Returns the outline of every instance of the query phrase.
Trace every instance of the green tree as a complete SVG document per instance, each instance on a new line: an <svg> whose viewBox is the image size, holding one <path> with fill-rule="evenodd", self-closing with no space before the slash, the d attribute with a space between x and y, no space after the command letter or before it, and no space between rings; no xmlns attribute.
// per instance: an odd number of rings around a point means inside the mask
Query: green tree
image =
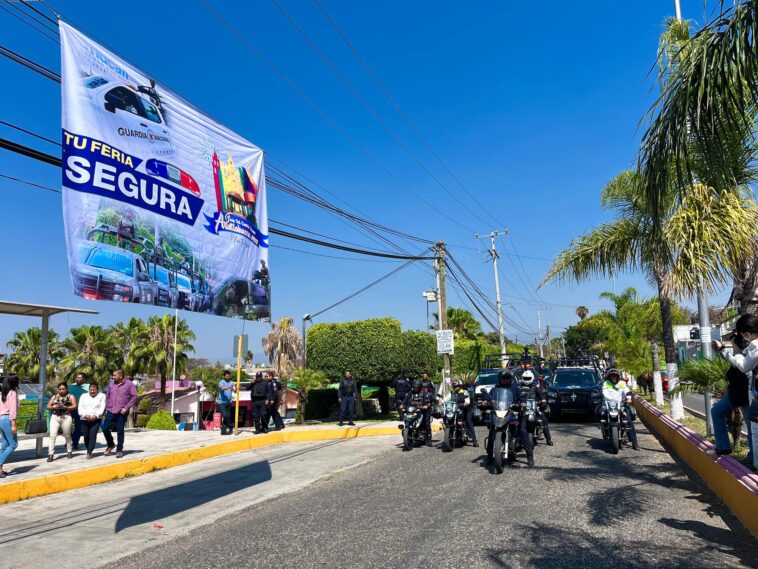
<svg viewBox="0 0 758 569"><path fill-rule="evenodd" d="M13 351L6 357L5 366L6 371L18 375L21 380L32 380L39 378L40 368L41 329L37 327L32 327L25 331L15 333L13 337L6 345ZM64 353L61 348L58 334L51 328L48 332L48 346L47 350L48 358L46 365L46 376L50 381L55 377L54 370L58 362Z"/></svg>
<svg viewBox="0 0 758 569"><path fill-rule="evenodd" d="M244 361L246 366L248 367L252 365L254 357L254 355L252 351L248 350L245 354L244 357Z"/></svg>
<svg viewBox="0 0 758 569"><path fill-rule="evenodd" d="M166 382L173 369L174 347L174 336L175 318L167 314L162 316L153 316L148 320L146 337L144 343L133 347L135 361L145 362L146 369L160 376L161 389L160 400L161 407L165 404ZM179 319L177 324L176 345L176 368L177 374L184 370L188 357L188 352L195 352L191 341L195 339L195 335L189 328L185 320Z"/></svg>
<svg viewBox="0 0 758 569"><path fill-rule="evenodd" d="M447 319L448 329L453 330L455 339L467 339L471 340L475 339L482 334L482 328L480 323L476 319L470 311L457 307L447 307ZM437 313L433 314L436 322L440 321ZM435 325L432 329L437 329L439 325Z"/></svg>
<svg viewBox="0 0 758 569"><path fill-rule="evenodd" d="M111 327L109 331L113 336L121 353L122 368L126 376L133 376L134 374L148 371L148 362L147 353L138 349L140 345L144 344L147 340L148 332L148 326L144 321L138 318L132 317L126 323L120 322Z"/></svg>
<svg viewBox="0 0 758 569"><path fill-rule="evenodd" d="M263 349L278 376L283 378L288 376L294 371L296 363L302 359L303 344L301 336L291 317L284 317L277 323L272 323L272 330L262 338Z"/></svg>
<svg viewBox="0 0 758 569"><path fill-rule="evenodd" d="M102 387L105 386L113 370L122 367L123 359L123 353L119 348L116 338L112 332L97 325L86 325L70 329L70 335L60 344L66 354L59 362L60 367L65 373L65 377L70 380L78 373L83 373L92 381Z"/></svg>
<svg viewBox="0 0 758 569"><path fill-rule="evenodd" d="M298 409L298 414L301 419L305 419L305 411L310 391L316 389L320 389L328 385L330 381L321 371L307 368L298 368L289 379L289 382L300 394Z"/></svg>
<svg viewBox="0 0 758 569"><path fill-rule="evenodd" d="M589 312L588 308L585 306L578 306L576 310L576 315L580 318L578 319L583 320L588 316Z"/></svg>
<svg viewBox="0 0 758 569"><path fill-rule="evenodd" d="M576 354L582 352L589 354L602 355L603 349L603 344L606 340L607 336L604 317L599 315L593 315L573 326L569 326L564 333L564 339L567 355Z"/></svg>

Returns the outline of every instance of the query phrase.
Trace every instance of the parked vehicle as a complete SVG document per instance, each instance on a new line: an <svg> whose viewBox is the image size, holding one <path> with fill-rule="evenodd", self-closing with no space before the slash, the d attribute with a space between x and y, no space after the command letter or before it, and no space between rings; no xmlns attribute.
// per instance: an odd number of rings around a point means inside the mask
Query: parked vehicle
<svg viewBox="0 0 758 569"><path fill-rule="evenodd" d="M422 444L426 442L427 435L423 420L424 415L422 409L411 404L405 411L404 419L404 423L398 427L402 430L403 446L403 450L408 451L412 450L417 442Z"/></svg>
<svg viewBox="0 0 758 569"><path fill-rule="evenodd" d="M466 430L464 409L454 400L449 400L445 402L443 420L443 442L447 451L452 452L456 446L465 446L468 441L468 436Z"/></svg>
<svg viewBox="0 0 758 569"><path fill-rule="evenodd" d="M565 414L594 416L595 410L602 398L601 387L601 379L599 375L594 369L579 367L560 367L555 370L553 378L549 385L547 394L551 417L560 417Z"/></svg>
<svg viewBox="0 0 758 569"><path fill-rule="evenodd" d="M150 304L158 304L158 284L150 276L147 262L135 253L110 245L89 241L79 241L76 245L76 263L73 274L74 294L91 299Z"/></svg>
<svg viewBox="0 0 758 569"><path fill-rule="evenodd" d="M603 438L611 442L612 453L617 454L624 444L628 444L629 442L627 427L627 417L629 413L625 399L621 391L613 389L603 389L603 406L601 410L600 427Z"/></svg>
<svg viewBox="0 0 758 569"><path fill-rule="evenodd" d="M178 304L179 293L175 278L175 274L164 267L159 265L150 265L150 275L153 280L157 282L158 292L158 305L164 306L172 308L176 308Z"/></svg>
<svg viewBox="0 0 758 569"><path fill-rule="evenodd" d="M191 281L189 276L183 273L177 273L176 278L178 293L178 308L193 311L195 306L196 296L193 294Z"/></svg>
<svg viewBox="0 0 758 569"><path fill-rule="evenodd" d="M515 401L511 390L496 386L490 393L491 410L490 415L494 429L490 430L489 436L494 437L493 446L493 456L495 468L498 473L502 473L504 464L515 461L515 455L522 449L520 440L517 433L520 407ZM489 440L487 444L489 449Z"/></svg>

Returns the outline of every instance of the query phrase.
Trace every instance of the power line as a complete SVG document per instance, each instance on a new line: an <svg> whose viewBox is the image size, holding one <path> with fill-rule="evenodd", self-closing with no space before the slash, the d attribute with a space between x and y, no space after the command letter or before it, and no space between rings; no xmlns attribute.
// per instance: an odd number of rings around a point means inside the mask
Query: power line
<svg viewBox="0 0 758 569"><path fill-rule="evenodd" d="M0 48L0 54L26 67L31 70L36 72L53 81L60 83L61 79L60 75L47 68L28 59L14 51L1 45Z"/></svg>
<svg viewBox="0 0 758 569"><path fill-rule="evenodd" d="M23 128L7 122L0 119L0 124L24 133L31 136L58 146L62 146L60 142L45 137Z"/></svg>
<svg viewBox="0 0 758 569"><path fill-rule="evenodd" d="M7 8L6 5L12 7L26 17L34 19L33 17L16 6L15 3L9 2L5 2L4 4L0 4L0 8L7 13L24 24L37 32L41 35L55 43L60 43L58 39L50 35L44 30L50 30L45 26L41 29L36 26L32 23Z"/></svg>
<svg viewBox="0 0 758 569"><path fill-rule="evenodd" d="M3 178L20 183L48 191L59 194L62 193L61 190L52 188L38 184L25 180L11 176L0 173L0 178Z"/></svg>
<svg viewBox="0 0 758 569"><path fill-rule="evenodd" d="M57 27L58 23L56 20L50 17L39 10L38 10L27 1L20 2L27 8L33 11ZM42 3L55 15L58 15L43 1Z"/></svg>

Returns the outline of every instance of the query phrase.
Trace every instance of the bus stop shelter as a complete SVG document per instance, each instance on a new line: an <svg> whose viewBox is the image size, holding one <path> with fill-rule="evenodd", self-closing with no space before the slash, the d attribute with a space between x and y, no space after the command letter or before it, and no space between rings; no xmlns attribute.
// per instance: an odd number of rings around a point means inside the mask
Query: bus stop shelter
<svg viewBox="0 0 758 569"><path fill-rule="evenodd" d="M40 392L39 403L39 412L43 417L45 409L44 397L47 379L46 374L46 366L48 351L49 318L57 314L65 313L98 314L98 311L83 309L13 302L0 300L0 314L20 316L36 317L41 319L40 358L39 388ZM42 457L42 438L37 438L37 455Z"/></svg>

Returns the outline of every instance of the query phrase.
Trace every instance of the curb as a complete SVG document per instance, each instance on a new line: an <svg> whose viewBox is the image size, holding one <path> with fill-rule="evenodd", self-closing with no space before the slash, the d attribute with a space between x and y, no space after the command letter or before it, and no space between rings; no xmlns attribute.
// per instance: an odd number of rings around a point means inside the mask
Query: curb
<svg viewBox="0 0 758 569"><path fill-rule="evenodd" d="M758 476L730 456L716 456L715 446L692 431L672 419L647 402L635 396L634 404L641 418L648 427L666 441L676 454L683 460L704 480L707 485L728 507L756 538L758 538Z"/></svg>
<svg viewBox="0 0 758 569"><path fill-rule="evenodd" d="M128 477L135 476L233 453L286 443L327 440L351 439L360 437L397 435L400 430L396 427L362 427L358 427L280 432L247 437L216 444L143 458L123 461L105 466L101 466L27 479L0 485L0 504L9 503L31 498L90 486Z"/></svg>

